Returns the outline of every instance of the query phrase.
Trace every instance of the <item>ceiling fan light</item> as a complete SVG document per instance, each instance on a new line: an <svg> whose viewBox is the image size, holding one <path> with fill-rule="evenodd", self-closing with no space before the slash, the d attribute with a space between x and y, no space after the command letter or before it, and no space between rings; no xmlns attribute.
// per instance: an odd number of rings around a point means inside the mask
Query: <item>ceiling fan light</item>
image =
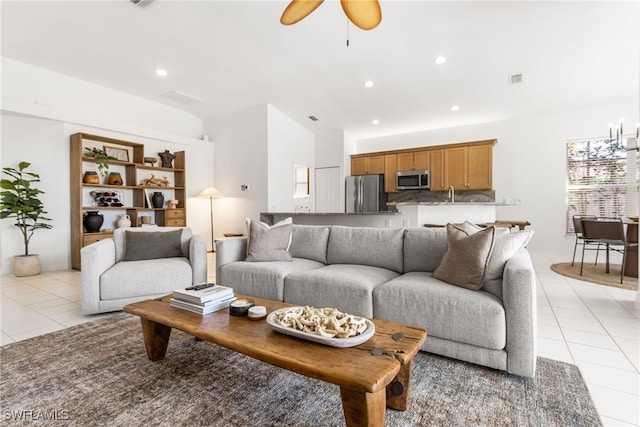
<svg viewBox="0 0 640 427"><path fill-rule="evenodd" d="M381 21L382 15L380 6L378 0L341 0L341 4L344 12L351 22L358 27L364 30L369 30L375 28Z"/></svg>
<svg viewBox="0 0 640 427"><path fill-rule="evenodd" d="M280 20L281 24L286 25L291 25L296 23L303 19L315 10L325 0L292 0L286 8L283 13Z"/></svg>

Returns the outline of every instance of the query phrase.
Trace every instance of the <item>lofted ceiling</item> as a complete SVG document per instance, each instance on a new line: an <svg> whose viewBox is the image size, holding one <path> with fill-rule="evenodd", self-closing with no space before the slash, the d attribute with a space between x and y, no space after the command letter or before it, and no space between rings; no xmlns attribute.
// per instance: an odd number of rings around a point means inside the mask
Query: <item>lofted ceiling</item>
<svg viewBox="0 0 640 427"><path fill-rule="evenodd" d="M278 22L288 1L177 1L155 0L143 9L126 0L94 1L1 1L1 55L178 108L204 119L268 102L309 129L338 128L360 138L494 121L515 117L619 103L640 102L640 2L484 2L381 1L383 16L381 25L367 32L349 24L338 1L328 0L304 20L290 27ZM191 104L161 96L174 90L202 100ZM509 84L509 76L522 73L522 84ZM167 69L167 77L154 75L156 67ZM439 54L448 59L442 66L433 62ZM363 86L366 79L375 83L370 89ZM460 111L452 112L450 107L458 104Z"/></svg>

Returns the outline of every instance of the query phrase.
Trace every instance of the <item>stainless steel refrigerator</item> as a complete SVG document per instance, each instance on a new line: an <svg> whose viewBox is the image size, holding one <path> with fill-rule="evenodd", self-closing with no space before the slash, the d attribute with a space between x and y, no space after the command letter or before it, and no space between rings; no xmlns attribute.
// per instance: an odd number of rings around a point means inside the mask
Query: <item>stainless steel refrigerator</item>
<svg viewBox="0 0 640 427"><path fill-rule="evenodd" d="M345 192L346 198L346 212L350 213L387 211L387 195L384 191L384 175L364 175L362 176L350 176L346 178L346 188Z"/></svg>

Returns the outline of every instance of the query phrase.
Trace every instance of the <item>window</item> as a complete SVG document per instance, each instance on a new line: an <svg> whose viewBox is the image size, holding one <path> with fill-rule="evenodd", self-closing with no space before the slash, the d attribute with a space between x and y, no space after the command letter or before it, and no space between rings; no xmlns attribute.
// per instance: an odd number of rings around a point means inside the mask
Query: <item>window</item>
<svg viewBox="0 0 640 427"><path fill-rule="evenodd" d="M309 168L305 167L294 167L294 198L302 198L309 197L310 193L309 176L310 172Z"/></svg>
<svg viewBox="0 0 640 427"><path fill-rule="evenodd" d="M602 217L638 216L639 175L638 150L634 148L627 149L627 142L636 141L632 139L613 140L600 139L596 140L574 141L567 143L567 167L568 175L566 229L569 234L574 232L572 217L576 215L594 215Z"/></svg>

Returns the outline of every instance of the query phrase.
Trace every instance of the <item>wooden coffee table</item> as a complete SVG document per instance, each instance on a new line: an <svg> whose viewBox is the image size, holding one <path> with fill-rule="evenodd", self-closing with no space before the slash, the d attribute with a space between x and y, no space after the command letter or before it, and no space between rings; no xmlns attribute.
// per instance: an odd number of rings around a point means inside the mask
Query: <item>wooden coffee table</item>
<svg viewBox="0 0 640 427"><path fill-rule="evenodd" d="M376 329L375 335L365 343L351 348L336 348L277 333L263 320L257 321L242 317L229 316L227 308L204 316L169 306L171 296L129 304L124 308L125 312L140 316L144 341L148 357L151 361L162 360L166 353L172 327L201 339L290 371L340 386L344 415L347 426L384 426L386 407L405 411L408 401L412 360L427 337L424 329L373 319ZM291 305L274 301L247 296L266 308L268 312ZM240 298L246 296L235 294Z"/></svg>

